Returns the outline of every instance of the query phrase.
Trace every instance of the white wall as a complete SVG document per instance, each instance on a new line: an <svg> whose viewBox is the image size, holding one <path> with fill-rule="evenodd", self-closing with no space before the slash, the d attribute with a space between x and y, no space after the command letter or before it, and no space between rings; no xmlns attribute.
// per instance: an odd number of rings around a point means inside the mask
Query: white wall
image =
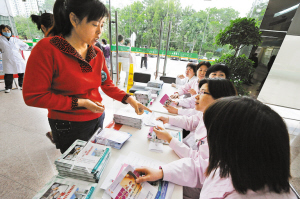
<svg viewBox="0 0 300 199"><path fill-rule="evenodd" d="M300 109L300 35L300 28L298 23L300 19L300 6L295 15L288 32L284 40L276 58L271 70L259 95L258 98L262 102L296 109Z"/></svg>
<svg viewBox="0 0 300 199"><path fill-rule="evenodd" d="M11 9L9 4L9 0L0 0L0 15L5 16L10 16L8 15L12 16L12 14ZM7 9L8 7L9 11ZM7 2L7 7L6 5Z"/></svg>

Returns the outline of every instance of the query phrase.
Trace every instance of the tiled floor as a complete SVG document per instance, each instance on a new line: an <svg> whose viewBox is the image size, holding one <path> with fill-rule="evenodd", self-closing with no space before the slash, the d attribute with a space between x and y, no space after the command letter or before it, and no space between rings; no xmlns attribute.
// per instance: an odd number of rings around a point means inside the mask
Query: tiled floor
<svg viewBox="0 0 300 199"><path fill-rule="evenodd" d="M0 91L0 149L1 153L0 160L0 199L23 199L32 198L42 187L48 181L57 173L54 164L54 160L61 154L44 134L50 129L47 119L47 110L36 108L26 106L23 100L21 90L13 90L8 95ZM288 126L291 140L291 160L292 178L291 182L299 193L300 191L300 119L297 120L297 114L294 113L292 118L286 116L285 120ZM102 93L106 107L106 116L105 125L111 121L114 111L120 106L120 103L112 100ZM254 80L254 86L247 88L251 91L251 95L255 95L256 90L259 85L259 81L264 78L263 74L259 73ZM153 65L146 71L153 74L156 66ZM4 83L0 83L0 90L4 89ZM281 110L282 114L290 115L289 112L283 112L286 110ZM263 68L258 68L257 71L263 71ZM166 75L174 76L171 72ZM183 72L185 67L179 68ZM146 69L136 69L144 71Z"/></svg>

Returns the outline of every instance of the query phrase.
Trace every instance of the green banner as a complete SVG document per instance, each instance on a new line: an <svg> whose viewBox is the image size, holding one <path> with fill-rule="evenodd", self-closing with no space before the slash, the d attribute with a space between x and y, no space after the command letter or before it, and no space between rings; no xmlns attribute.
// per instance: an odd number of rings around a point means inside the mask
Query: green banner
<svg viewBox="0 0 300 199"><path fill-rule="evenodd" d="M180 52L180 57L183 58L189 58L189 54L191 53Z"/></svg>
<svg viewBox="0 0 300 199"><path fill-rule="evenodd" d="M130 47L126 46L118 46L118 50L121 52L130 52ZM116 45L112 45L111 51L116 51Z"/></svg>
<svg viewBox="0 0 300 199"><path fill-rule="evenodd" d="M167 54L168 55L172 57L179 57L180 56L180 52L174 51L168 51Z"/></svg>
<svg viewBox="0 0 300 199"><path fill-rule="evenodd" d="M42 39L33 39L33 42L37 42L41 40Z"/></svg>
<svg viewBox="0 0 300 199"><path fill-rule="evenodd" d="M190 55L190 57L188 58L192 59L196 59L197 61L198 57L198 54L196 53L189 53Z"/></svg>
<svg viewBox="0 0 300 199"><path fill-rule="evenodd" d="M160 50L159 52L160 56L164 56L166 53L166 51L164 50Z"/></svg>
<svg viewBox="0 0 300 199"><path fill-rule="evenodd" d="M26 42L24 43L29 44L27 45L32 47L33 46L33 42Z"/></svg>
<svg viewBox="0 0 300 199"><path fill-rule="evenodd" d="M158 54L158 50L156 49L147 49L149 54L156 55Z"/></svg>
<svg viewBox="0 0 300 199"><path fill-rule="evenodd" d="M145 52L145 48L143 48L131 47L131 52L138 53L144 53Z"/></svg>

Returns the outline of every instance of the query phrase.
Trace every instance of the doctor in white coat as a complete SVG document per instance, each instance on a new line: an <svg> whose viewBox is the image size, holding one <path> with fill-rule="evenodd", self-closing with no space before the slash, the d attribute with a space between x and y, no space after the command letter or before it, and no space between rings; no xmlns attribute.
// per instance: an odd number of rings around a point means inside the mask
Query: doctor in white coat
<svg viewBox="0 0 300 199"><path fill-rule="evenodd" d="M12 36L11 29L10 27L6 25L1 27L1 32L2 36L0 36L0 50L2 53L3 64L3 68L5 83L5 93L9 93L12 88L13 78L13 74L18 74L19 78L18 77L18 82L21 90L22 89L23 79L23 78L25 70L25 61L21 55L20 51L18 50L26 50L30 47L28 45L17 38L13 37L10 36Z"/></svg>

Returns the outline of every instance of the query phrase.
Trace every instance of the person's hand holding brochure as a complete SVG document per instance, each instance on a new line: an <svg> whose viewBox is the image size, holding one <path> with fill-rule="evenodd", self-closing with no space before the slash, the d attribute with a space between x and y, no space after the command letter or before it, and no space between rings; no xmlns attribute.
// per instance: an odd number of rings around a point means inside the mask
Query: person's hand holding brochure
<svg viewBox="0 0 300 199"><path fill-rule="evenodd" d="M136 180L139 176L140 175L136 172L132 166L128 165L118 176L112 184L104 191L114 199L120 199L118 198L125 199L154 199L157 193L157 188L154 187L147 182L140 183L136 183Z"/></svg>

